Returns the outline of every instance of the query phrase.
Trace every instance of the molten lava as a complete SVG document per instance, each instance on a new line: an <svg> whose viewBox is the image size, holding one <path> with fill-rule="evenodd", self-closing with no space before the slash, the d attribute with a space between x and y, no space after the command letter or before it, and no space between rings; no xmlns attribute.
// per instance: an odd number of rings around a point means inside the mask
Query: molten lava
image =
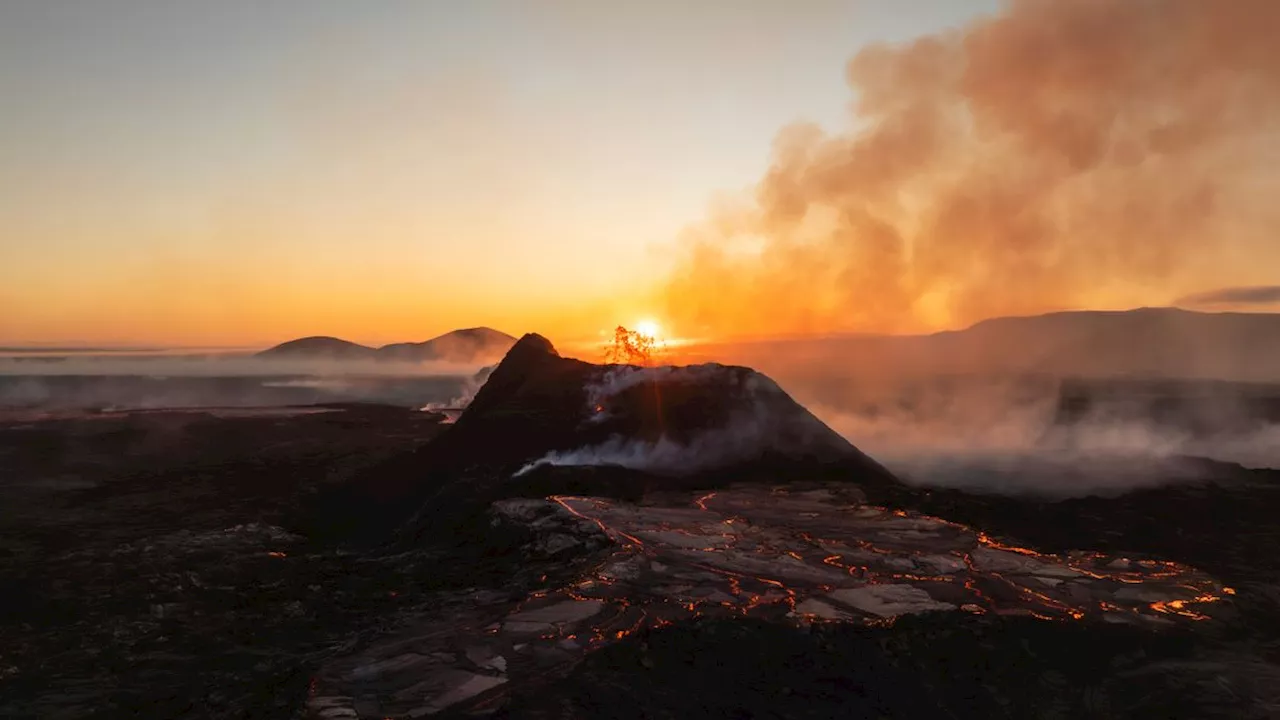
<svg viewBox="0 0 1280 720"><path fill-rule="evenodd" d="M613 343L605 349L605 360L610 363L640 365L647 366L651 365L655 355L658 351L660 344L656 334L656 325L652 325L651 332L644 330L630 330L620 325L615 328Z"/></svg>

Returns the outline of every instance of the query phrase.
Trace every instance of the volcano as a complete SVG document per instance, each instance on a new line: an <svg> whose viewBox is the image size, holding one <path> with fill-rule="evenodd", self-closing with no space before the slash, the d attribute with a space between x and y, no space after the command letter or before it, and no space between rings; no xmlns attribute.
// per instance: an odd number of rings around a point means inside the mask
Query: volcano
<svg viewBox="0 0 1280 720"><path fill-rule="evenodd" d="M769 378L749 368L712 364L678 367L592 364L561 356L547 339L531 333L517 341L457 421L423 447L374 468L350 487L338 507L367 529L394 530L392 558L426 552L472 572L474 580L406 623L410 626L326 664L315 680L308 707L312 717L403 717L488 714L499 708L513 717L629 716L617 709L643 705L649 677L716 677L681 648L733 663L738 646L769 674L742 667L706 687L664 699L664 716L688 717L703 700L721 716L749 716L762 707L779 717L918 716L949 706L965 717L1028 716L1042 708L1046 692L1065 699L1063 715L1091 715L1088 695L1067 697L1038 679L1099 666L1105 647L1171 657L1173 651L1153 645L1162 630L1204 623L1220 629L1235 618L1236 589L1200 569L1171 560L1065 547L1052 553L1005 543L973 527L910 509L930 505L930 491L911 489L808 412ZM929 667L940 666L931 644L939 641L958 657L991 656L990 648L1072 646L1070 659L1044 662L1014 690L982 691L977 701L938 696L920 668L903 670L885 642L900 644ZM970 512L996 527L1022 509L969 503L952 493L936 501L952 517ZM799 667L874 689L833 694ZM799 684L817 704L812 714L797 713L783 697ZM1147 698L1155 685L1127 685L1117 677L1106 693ZM790 661L768 656L760 648L772 642L796 647ZM1215 665L1238 687L1248 673ZM744 699L743 682L772 688ZM487 576L500 576L499 590L476 588ZM1186 684L1203 683L1205 677L1187 669ZM1201 695L1198 708L1219 700ZM776 687L773 672L789 679Z"/></svg>
<svg viewBox="0 0 1280 720"><path fill-rule="evenodd" d="M417 451L379 465L332 500L334 513L351 532L366 540L380 539L379 530L398 526L417 508L411 534L465 533L469 516L461 507L480 512L501 497L536 497L588 489L595 494L626 498L672 489L711 489L733 482L776 479L780 473L809 480L832 476L868 484L897 483L889 472L799 405L772 380L750 368L712 364L677 367L597 365L561 356L547 338L529 333L520 339L491 373L466 410L448 430Z"/></svg>
<svg viewBox="0 0 1280 720"><path fill-rule="evenodd" d="M711 364L682 367L600 366L561 357L547 339L531 334L520 340L481 389L447 441L464 454L493 436L512 438L492 459L501 462L528 462L539 456L550 464L572 465L576 455L586 464L643 467L677 475L693 469L713 469L774 459L809 465L840 463L862 464L864 473L882 473L873 462L788 396L774 381L749 368ZM660 451L667 448L671 458L642 457ZM609 447L628 452L608 452Z"/></svg>
<svg viewBox="0 0 1280 720"><path fill-rule="evenodd" d="M0 454L12 470L0 484L0 574L13 589L1 627L0 716L79 717L97 712L142 717L682 717L1268 717L1280 701L1280 666L1276 662L1280 477L1275 472L1191 465L1198 477L1115 496L1059 500L908 486L819 421L768 377L748 367L596 365L561 356L547 339L529 334L470 386L481 385L454 424L420 407L348 404L246 409L194 408L0 421ZM1100 460L1072 472L1111 472Z"/></svg>

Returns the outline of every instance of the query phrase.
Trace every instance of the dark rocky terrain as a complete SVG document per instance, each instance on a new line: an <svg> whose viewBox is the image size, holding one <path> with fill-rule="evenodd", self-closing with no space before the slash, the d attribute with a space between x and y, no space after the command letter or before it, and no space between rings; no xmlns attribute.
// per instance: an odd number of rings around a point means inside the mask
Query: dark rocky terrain
<svg viewBox="0 0 1280 720"><path fill-rule="evenodd" d="M677 370L595 366L559 357L545 340L529 335L514 347L455 424L441 415L373 405L103 413L6 419L0 427L0 571L6 591L0 622L0 717L374 717L485 712L504 717L1273 717L1280 708L1280 568L1275 558L1280 481L1275 472L1204 462L1202 479L1119 495L1052 500L909 487L819 422L766 378L742 367L710 366Z"/></svg>
<svg viewBox="0 0 1280 720"><path fill-rule="evenodd" d="M464 393L473 379L464 375L412 376L345 375L165 375L157 373L120 375L49 374L43 375L0 375L0 415L14 416L20 411L31 417L64 412L223 407L271 407L360 402L404 406L447 401Z"/></svg>
<svg viewBox="0 0 1280 720"><path fill-rule="evenodd" d="M0 717L287 717L303 700L313 663L406 599L392 594L405 588L414 560L395 565L343 552L326 538L325 521L307 507L315 491L350 478L363 467L431 439L440 416L386 407L350 406L289 411L171 411L110 414L0 424L0 573L5 588L0 628Z"/></svg>

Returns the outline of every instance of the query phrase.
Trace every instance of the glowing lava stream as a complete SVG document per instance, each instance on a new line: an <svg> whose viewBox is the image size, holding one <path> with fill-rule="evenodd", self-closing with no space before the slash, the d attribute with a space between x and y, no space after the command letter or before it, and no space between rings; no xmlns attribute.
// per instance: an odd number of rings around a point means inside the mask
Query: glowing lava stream
<svg viewBox="0 0 1280 720"><path fill-rule="evenodd" d="M711 526L675 506L631 506L599 498L560 496L549 498L574 516L590 522L621 545L609 565L630 567L624 573L644 573L649 566L665 568L672 578L656 578L650 583L684 585L699 572L726 578L722 592L711 587L692 597L654 597L649 601L701 615L702 597L720 597L709 604L740 615L780 602L801 620L823 620L795 610L803 597L831 607L836 615L864 622L908 612L948 607L972 612L1027 613L1048 620L1082 620L1091 615L1121 613L1129 617L1176 616L1197 621L1209 617L1191 607L1216 602L1234 591L1174 562L1114 558L1098 553L1047 554L1001 542L957 523L898 510L832 503L830 496L774 489L726 489L690 498L690 511L720 517ZM809 533L792 529L795 523L817 523L832 540L816 541ZM1141 585L1152 587L1148 593L1114 596L1116 586ZM998 600L982 589L982 584L1006 589ZM575 599L619 600L594 593L574 594ZM654 593L620 579L640 597ZM848 547L854 562L827 549ZM742 526L729 533L713 529L736 522ZM595 581L610 586L615 580L599 574ZM960 572L942 571L954 562L962 568ZM605 594L611 597L624 588L616 587ZM932 586L945 601L934 600ZM743 588L746 582L756 583L758 589ZM651 620L669 622L670 618L651 616ZM1151 602L1150 594L1168 596ZM781 590L777 596L762 586ZM982 547L981 558L972 553Z"/></svg>
<svg viewBox="0 0 1280 720"><path fill-rule="evenodd" d="M572 514L580 518L594 522L607 537L621 536L634 545L638 547L643 547L644 543L633 536L623 532L613 530L606 526L602 520L586 516L568 504L566 500L580 500L589 502L593 499L588 498L569 496L551 496L550 500L557 503L562 507Z"/></svg>
<svg viewBox="0 0 1280 720"><path fill-rule="evenodd" d="M548 499L499 501L494 508L516 522L530 523L530 510L538 510L529 529L558 548L568 536L575 545L585 520L616 544L595 559L594 569L563 584L529 593L522 600L469 598L438 621L433 632L415 635L411 653L401 637L387 644L383 655L368 650L326 676L326 689L336 683L344 694L367 690L367 673L398 657L414 663L414 676L440 679L440 685L423 681L414 707L462 704L477 708L519 684L559 671L589 652L639 631L697 617L748 617L803 624L840 622L883 627L910 613L1020 614L1057 622L1105 620L1154 625L1211 620L1234 591L1198 571L1176 563L1078 552L1051 555L997 541L964 526L923 516L840 501L837 489L798 490L737 486L676 500L635 505L601 498L557 496ZM490 689L464 701L446 688L460 678ZM560 516L561 523L544 523L544 511ZM319 697L315 703L329 709L332 698ZM484 658L500 658L500 666Z"/></svg>

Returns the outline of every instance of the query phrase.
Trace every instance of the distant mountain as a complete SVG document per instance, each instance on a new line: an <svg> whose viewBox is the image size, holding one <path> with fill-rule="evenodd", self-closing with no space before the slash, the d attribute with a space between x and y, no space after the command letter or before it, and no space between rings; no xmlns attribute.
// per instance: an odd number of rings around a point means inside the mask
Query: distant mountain
<svg viewBox="0 0 1280 720"><path fill-rule="evenodd" d="M377 351L373 348L361 345L337 338L326 336L312 336L285 342L257 354L257 357L277 359L314 359L337 360L370 360L376 357Z"/></svg>
<svg viewBox="0 0 1280 720"><path fill-rule="evenodd" d="M379 359L402 361L413 361L494 362L501 359L516 341L514 337L488 327L479 327L456 330L423 342L415 343L400 343L383 346L377 350Z"/></svg>
<svg viewBox="0 0 1280 720"><path fill-rule="evenodd" d="M424 362L429 361L471 363L475 362L492 363L502 358L515 342L516 338L491 328L480 327L456 330L423 342L390 344L376 349L337 338L324 336L307 337L286 342L259 353L257 357L275 359L365 360L409 362Z"/></svg>
<svg viewBox="0 0 1280 720"><path fill-rule="evenodd" d="M872 336L778 341L739 347L731 355L738 361L782 375L829 371L834 362L851 374L884 375L943 373L1025 372L1092 377L1136 376L1162 378L1205 378L1271 382L1280 381L1280 313L1202 313L1173 308L1142 308L1128 311L1071 311L1024 317L1005 317L985 320L963 330L916 336ZM786 373L776 368L787 364Z"/></svg>
<svg viewBox="0 0 1280 720"><path fill-rule="evenodd" d="M1066 312L1030 317L998 318L981 322L962 332L933 335L930 343L938 351L974 367L995 365L1018 369L1041 369L1048 372L1089 376L1131 376L1257 380L1280 380L1280 314L1252 313L1202 313L1173 308L1144 308L1115 312Z"/></svg>

